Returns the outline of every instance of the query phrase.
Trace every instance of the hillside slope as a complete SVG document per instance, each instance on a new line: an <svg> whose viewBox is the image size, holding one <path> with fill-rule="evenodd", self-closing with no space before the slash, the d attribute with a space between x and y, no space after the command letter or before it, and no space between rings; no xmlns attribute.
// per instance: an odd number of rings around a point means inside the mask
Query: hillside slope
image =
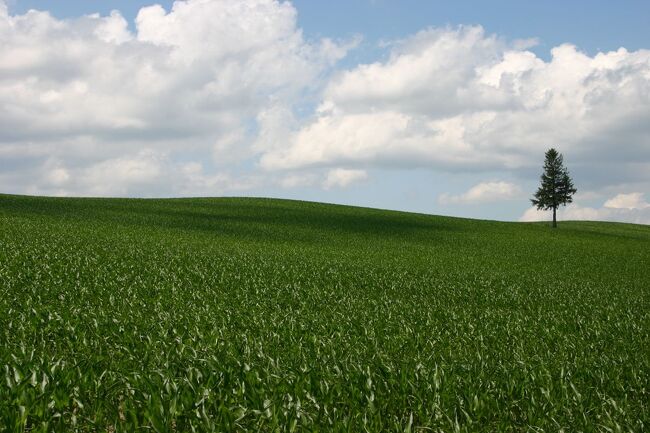
<svg viewBox="0 0 650 433"><path fill-rule="evenodd" d="M284 200L235 198L150 200L46 198L0 195L0 366L5 377L0 384L0 431L67 431L74 423L80 431L133 431L142 427L159 431L417 431L532 431L537 428L553 431L644 431L650 424L650 227L627 224L564 221L556 231L546 225L471 220Z"/></svg>

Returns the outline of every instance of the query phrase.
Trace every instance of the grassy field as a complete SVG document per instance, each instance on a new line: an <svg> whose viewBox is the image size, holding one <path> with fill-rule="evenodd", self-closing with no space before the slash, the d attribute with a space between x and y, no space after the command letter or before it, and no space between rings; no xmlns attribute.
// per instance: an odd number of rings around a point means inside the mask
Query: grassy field
<svg viewBox="0 0 650 433"><path fill-rule="evenodd" d="M543 224L505 223L441 217L303 202L263 199L181 199L167 200L42 198L0 195L0 422L0 432L47 431L113 432L255 431L536 432L648 431L650 420L650 226L585 222L562 222L556 231Z"/></svg>

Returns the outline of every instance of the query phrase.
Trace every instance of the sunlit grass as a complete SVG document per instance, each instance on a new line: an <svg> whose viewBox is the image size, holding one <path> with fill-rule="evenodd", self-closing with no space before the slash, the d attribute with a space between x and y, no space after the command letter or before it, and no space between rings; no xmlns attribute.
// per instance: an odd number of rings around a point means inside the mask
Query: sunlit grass
<svg viewBox="0 0 650 433"><path fill-rule="evenodd" d="M45 431L353 431L566 431L646 431L650 421L650 226L562 221L557 231L547 225L487 222L290 201L259 199L122 200L114 199L54 199L0 195L0 375L0 432Z"/></svg>

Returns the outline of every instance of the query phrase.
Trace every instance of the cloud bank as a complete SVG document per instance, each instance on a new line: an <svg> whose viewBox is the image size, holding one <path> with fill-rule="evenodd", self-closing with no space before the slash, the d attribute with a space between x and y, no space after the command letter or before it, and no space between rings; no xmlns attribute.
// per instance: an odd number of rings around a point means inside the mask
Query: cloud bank
<svg viewBox="0 0 650 433"><path fill-rule="evenodd" d="M650 160L650 50L629 52L624 49L590 56L568 44L552 48L550 61L544 61L519 43L510 43L492 35L486 35L481 26L425 30L394 44L388 60L359 66L342 72L327 84L317 114L286 139L290 145L264 153L262 167L280 169L343 164L380 167L425 167L443 171L529 170L540 164L540 155L551 146L556 146L572 160L585 164L606 162L612 166L611 178L648 181L650 173L637 163ZM590 182L597 185L599 180L592 176Z"/></svg>
<svg viewBox="0 0 650 433"><path fill-rule="evenodd" d="M530 180L538 177L544 152L553 145L562 152L581 192L597 194L614 191L600 208L572 206L566 213L643 222L648 209L641 193L650 191L650 50L625 50L588 55L569 43L552 48L547 60L530 51L535 41L511 41L485 32L480 26L429 28L385 45L386 59L343 69L337 64L360 40L306 39L297 23L297 11L291 3L272 0L177 0L169 11L157 5L142 8L131 26L119 12L61 20L41 10L13 16L0 0L0 183L4 192L39 194L148 196L219 195L270 187L336 190L363 182L372 184L375 171L425 169L441 173L484 173L486 177ZM439 204L463 204L522 199L519 183L485 181L463 192L449 192L438 197Z"/></svg>
<svg viewBox="0 0 650 433"><path fill-rule="evenodd" d="M601 207L586 207L575 204L571 204L558 210L558 218L564 220L618 221L621 221L640 224L650 224L650 203L646 202L643 193L636 192L627 194L619 194L606 201ZM539 221L545 221L550 219L551 211L539 211L534 208L530 208L523 214L519 220L524 222Z"/></svg>
<svg viewBox="0 0 650 433"><path fill-rule="evenodd" d="M186 183L219 185L205 166L230 164L255 155L276 144L268 135L284 126L266 123L286 120L350 47L330 40L305 41L296 23L296 10L290 3L267 0L191 0L175 2L170 12L157 5L143 8L138 12L133 32L117 10L106 16L92 15L70 20L58 20L46 12L32 11L20 16L9 16L5 3L0 3L0 152L3 162L1 178L3 185L20 192L95 194L178 194ZM259 137L258 128L268 137Z"/></svg>

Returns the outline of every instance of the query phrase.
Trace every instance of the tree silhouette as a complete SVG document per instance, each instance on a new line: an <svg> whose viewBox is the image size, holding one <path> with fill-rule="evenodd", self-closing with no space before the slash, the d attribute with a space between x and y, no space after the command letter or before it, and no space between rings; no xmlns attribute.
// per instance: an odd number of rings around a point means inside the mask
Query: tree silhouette
<svg viewBox="0 0 650 433"><path fill-rule="evenodd" d="M541 185L531 200L532 204L539 210L553 210L553 228L557 227L556 214L557 208L561 205L565 205L572 202L572 197L577 191L573 184L568 171L563 165L563 156L552 147L545 154L544 171L541 176Z"/></svg>

